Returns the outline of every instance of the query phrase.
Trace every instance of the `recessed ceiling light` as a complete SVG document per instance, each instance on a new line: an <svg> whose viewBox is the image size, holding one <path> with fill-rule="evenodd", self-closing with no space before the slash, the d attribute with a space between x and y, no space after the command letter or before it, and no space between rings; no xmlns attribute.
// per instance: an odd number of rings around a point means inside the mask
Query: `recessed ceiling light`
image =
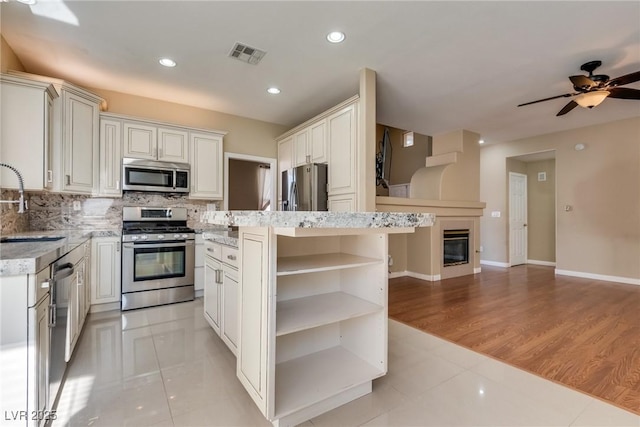
<svg viewBox="0 0 640 427"><path fill-rule="evenodd" d="M334 32L330 32L327 36L327 40L332 43L339 43L345 40L345 34L342 32L336 31L332 31Z"/></svg>
<svg viewBox="0 0 640 427"><path fill-rule="evenodd" d="M482 139L481 138L478 142L480 143L478 144L483 144L486 142Z"/></svg>
<svg viewBox="0 0 640 427"><path fill-rule="evenodd" d="M177 65L175 61L169 58L161 58L159 61L160 64L166 67L174 67Z"/></svg>
<svg viewBox="0 0 640 427"><path fill-rule="evenodd" d="M276 87L271 87L267 89L267 92L270 94L278 94L282 91Z"/></svg>

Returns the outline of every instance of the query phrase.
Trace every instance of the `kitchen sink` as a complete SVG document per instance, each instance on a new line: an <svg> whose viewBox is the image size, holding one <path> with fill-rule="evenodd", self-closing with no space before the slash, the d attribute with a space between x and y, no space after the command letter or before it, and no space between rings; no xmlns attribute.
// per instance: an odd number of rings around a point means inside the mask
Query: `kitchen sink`
<svg viewBox="0 0 640 427"><path fill-rule="evenodd" d="M23 236L21 237L4 237L0 238L0 243L23 243L44 242L49 242L56 241L60 240L64 238L63 236Z"/></svg>

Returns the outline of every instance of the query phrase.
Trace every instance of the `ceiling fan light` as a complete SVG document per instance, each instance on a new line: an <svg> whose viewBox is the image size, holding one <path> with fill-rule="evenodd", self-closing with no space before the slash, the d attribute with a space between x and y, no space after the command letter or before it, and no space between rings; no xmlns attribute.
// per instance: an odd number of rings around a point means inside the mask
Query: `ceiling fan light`
<svg viewBox="0 0 640 427"><path fill-rule="evenodd" d="M603 102L605 98L609 96L610 93L607 91L602 90L598 91L593 91L582 94L575 98L575 102L579 105L584 108L592 108L598 105Z"/></svg>

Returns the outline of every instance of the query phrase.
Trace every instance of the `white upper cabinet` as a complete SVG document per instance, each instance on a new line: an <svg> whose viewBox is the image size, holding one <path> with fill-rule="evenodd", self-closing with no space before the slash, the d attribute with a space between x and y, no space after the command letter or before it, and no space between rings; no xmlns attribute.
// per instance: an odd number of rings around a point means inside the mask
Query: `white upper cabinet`
<svg viewBox="0 0 640 427"><path fill-rule="evenodd" d="M355 193L357 186L356 182L357 172L356 152L357 134L357 104L355 103L345 107L329 116L327 119L328 141L329 145L328 192L329 196L337 194Z"/></svg>
<svg viewBox="0 0 640 427"><path fill-rule="evenodd" d="M122 195L121 182L122 141L122 125L120 121L101 118L100 125L100 169L99 188L98 195L103 196L114 196L119 197Z"/></svg>
<svg viewBox="0 0 640 427"><path fill-rule="evenodd" d="M310 156L311 163L326 163L328 159L326 138L327 134L326 129L326 119L322 120L310 126L310 140L307 147L307 151Z"/></svg>
<svg viewBox="0 0 640 427"><path fill-rule="evenodd" d="M199 199L223 199L223 134L215 133L191 132L189 138L190 138L191 166L191 189L189 197Z"/></svg>
<svg viewBox="0 0 640 427"><path fill-rule="evenodd" d="M0 162L8 164L16 168L22 174L25 190L40 190L51 189L53 181L53 165L51 156L53 99L59 96L52 85L48 83L2 74L0 78ZM18 179L14 172L4 167L0 167L0 187L11 189L18 189Z"/></svg>
<svg viewBox="0 0 640 427"><path fill-rule="evenodd" d="M296 133L293 137L293 148L294 162L293 166L295 167L309 163L327 163L326 130L326 118L311 125Z"/></svg>
<svg viewBox="0 0 640 427"><path fill-rule="evenodd" d="M294 162L293 166L295 167L309 163L311 162L311 157L308 153L309 129L307 128L295 134L293 138L293 146Z"/></svg>
<svg viewBox="0 0 640 427"><path fill-rule="evenodd" d="M188 132L176 129L162 128L158 128L158 160L165 161L169 161L181 163L185 163L189 162L189 141Z"/></svg>
<svg viewBox="0 0 640 427"><path fill-rule="evenodd" d="M175 128L155 126L152 124L129 121L125 121L123 125L124 129L124 157L133 158L175 162L180 163L185 163L189 162L189 145L188 132Z"/></svg>
<svg viewBox="0 0 640 427"><path fill-rule="evenodd" d="M124 157L156 160L157 136L157 127L136 123L126 122L123 124L124 132Z"/></svg>
<svg viewBox="0 0 640 427"><path fill-rule="evenodd" d="M102 100L94 95L71 86L65 83L62 87L62 95L61 116L62 128L58 130L62 143L61 152L55 148L59 144L54 144L54 153L59 153L62 173L61 185L57 188L63 192L91 194L98 188L99 178L99 108ZM56 107L56 102L54 102L54 110Z"/></svg>

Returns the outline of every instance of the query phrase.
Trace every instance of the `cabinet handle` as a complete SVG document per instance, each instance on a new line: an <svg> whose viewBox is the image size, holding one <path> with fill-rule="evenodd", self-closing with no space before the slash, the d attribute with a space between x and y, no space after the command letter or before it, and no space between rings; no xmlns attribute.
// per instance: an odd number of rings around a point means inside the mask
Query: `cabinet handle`
<svg viewBox="0 0 640 427"><path fill-rule="evenodd" d="M227 255L227 259L234 261L238 258L237 257L236 255Z"/></svg>
<svg viewBox="0 0 640 427"><path fill-rule="evenodd" d="M53 183L53 171L51 170L47 170L47 182L51 183L52 181Z"/></svg>
<svg viewBox="0 0 640 427"><path fill-rule="evenodd" d="M70 185L71 178L70 175L66 174L68 175L65 175L66 183L66 185Z"/></svg>
<svg viewBox="0 0 640 427"><path fill-rule="evenodd" d="M222 270L216 269L215 272L215 283L217 284L221 284L222 282L221 276Z"/></svg>
<svg viewBox="0 0 640 427"><path fill-rule="evenodd" d="M311 161L311 157L310 155L306 155L306 163L310 163Z"/></svg>
<svg viewBox="0 0 640 427"><path fill-rule="evenodd" d="M216 251L212 248L207 248L208 253L209 252L213 252L212 253Z"/></svg>
<svg viewBox="0 0 640 427"><path fill-rule="evenodd" d="M116 252L120 252L120 245L116 245Z"/></svg>

